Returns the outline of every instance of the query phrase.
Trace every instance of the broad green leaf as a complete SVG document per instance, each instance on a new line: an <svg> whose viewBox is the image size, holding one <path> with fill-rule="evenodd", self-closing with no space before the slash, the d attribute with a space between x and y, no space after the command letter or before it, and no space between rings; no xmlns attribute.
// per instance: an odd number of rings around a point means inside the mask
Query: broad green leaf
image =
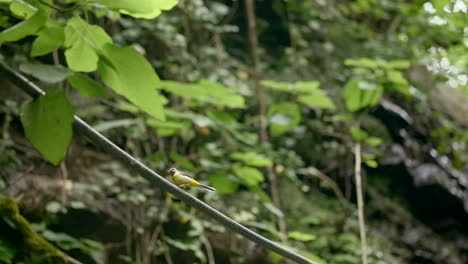
<svg viewBox="0 0 468 264"><path fill-rule="evenodd" d="M38 9L35 7L23 1L17 0L16 0L11 3L9 7L12 14L16 17L22 19L27 19L34 15L34 13L36 13Z"/></svg>
<svg viewBox="0 0 468 264"><path fill-rule="evenodd" d="M306 105L323 109L335 109L335 105L334 104L328 96L322 91L317 89L313 92L309 94L301 95L298 97L298 101Z"/></svg>
<svg viewBox="0 0 468 264"><path fill-rule="evenodd" d="M370 145L371 146L377 146L381 145L383 141L382 140L381 138L375 137L370 137L366 139L366 143Z"/></svg>
<svg viewBox="0 0 468 264"><path fill-rule="evenodd" d="M107 44L113 42L109 35L105 32L103 28L95 25L91 25L79 17L72 17L68 22L65 29L65 46L68 47L75 45L79 41L84 41L94 49L96 50L100 50Z"/></svg>
<svg viewBox="0 0 468 264"><path fill-rule="evenodd" d="M368 133L356 126L352 126L350 129L350 132L354 140L359 142L362 141L366 140L369 136Z"/></svg>
<svg viewBox="0 0 468 264"><path fill-rule="evenodd" d="M353 112L359 110L361 107L361 91L359 88L357 79L352 79L347 82L347 83L344 88L344 96L346 107L349 111Z"/></svg>
<svg viewBox="0 0 468 264"><path fill-rule="evenodd" d="M179 167L183 170L192 170L196 167L195 166L191 161L180 155L174 152L170 152L169 156L172 161Z"/></svg>
<svg viewBox="0 0 468 264"><path fill-rule="evenodd" d="M40 56L47 54L57 49L64 43L65 37L64 30L61 26L52 25L46 27L39 32L37 37L33 43L30 55L31 57Z"/></svg>
<svg viewBox="0 0 468 264"><path fill-rule="evenodd" d="M320 84L320 82L316 81L311 81L307 82L296 82L295 85L295 90L299 91L297 92L309 93L314 92L319 88Z"/></svg>
<svg viewBox="0 0 468 264"><path fill-rule="evenodd" d="M439 10L437 11L442 11L445 6L451 2L451 0L433 0L432 3L435 9Z"/></svg>
<svg viewBox="0 0 468 264"><path fill-rule="evenodd" d="M219 194L229 194L233 193L237 191L239 187L239 184L235 181L231 179L230 179L228 175L222 173L218 173L209 177L209 181L210 185L214 187Z"/></svg>
<svg viewBox="0 0 468 264"><path fill-rule="evenodd" d="M102 28L94 25L90 25L85 21L79 17L74 17L69 20L65 29L65 45L67 48L65 55L67 63L70 69L80 72L89 72L97 70L98 56L98 52L100 52L105 44L112 43L112 40Z"/></svg>
<svg viewBox="0 0 468 264"><path fill-rule="evenodd" d="M76 44L69 48L65 52L65 57L69 68L77 72L91 72L96 70L99 57L94 49L83 40L79 40Z"/></svg>
<svg viewBox="0 0 468 264"><path fill-rule="evenodd" d="M369 68L371 69L379 67L382 64L377 61L367 58L361 58L357 59L346 59L344 63L347 66L361 67L365 68Z"/></svg>
<svg viewBox="0 0 468 264"><path fill-rule="evenodd" d="M166 121L162 121L157 119L151 118L145 121L150 126L156 129L159 135L162 136L171 136L177 134L182 131L190 127L190 123L186 122Z"/></svg>
<svg viewBox="0 0 468 264"><path fill-rule="evenodd" d="M235 90L227 87L220 84L204 80L201 80L197 83L192 83L188 84L172 81L160 81L160 87L165 90L179 96L186 98L194 99L201 102L205 102L221 106L226 106L234 108L241 108L245 106L245 101L243 97L237 94Z"/></svg>
<svg viewBox="0 0 468 264"><path fill-rule="evenodd" d="M390 70L388 71L387 72L387 77L389 81L395 83L399 84L408 85L408 82L403 75L402 72L394 70Z"/></svg>
<svg viewBox="0 0 468 264"><path fill-rule="evenodd" d="M376 161L372 159L368 160L365 160L365 164L369 167L373 168L377 168L378 166L378 165L377 161Z"/></svg>
<svg viewBox="0 0 468 264"><path fill-rule="evenodd" d="M64 81L65 79L73 74L73 72L66 68L60 65L51 65L36 63L25 62L25 63L20 64L19 68L23 73L29 74L42 81L50 83L55 83Z"/></svg>
<svg viewBox="0 0 468 264"><path fill-rule="evenodd" d="M101 58L98 69L102 79L108 86L154 117L161 120L165 120L163 106L156 89L159 85L160 81L154 70L147 60L134 49L131 47L117 47L111 44L106 44L103 49Z"/></svg>
<svg viewBox="0 0 468 264"><path fill-rule="evenodd" d="M231 154L231 159L238 160L243 162L247 165L258 167L269 166L273 165L272 164L271 160L260 155L254 152L235 152Z"/></svg>
<svg viewBox="0 0 468 264"><path fill-rule="evenodd" d="M75 73L75 74L67 78L68 83L82 95L82 96L90 98L95 97L107 97L110 95L109 94L105 88L96 81L89 77L89 76L79 73Z"/></svg>
<svg viewBox="0 0 468 264"><path fill-rule="evenodd" d="M280 135L296 127L300 123L301 119L301 113L298 105L297 104L285 102L286 103L281 103L273 105L269 108L268 113L270 128L271 133L274 135Z"/></svg>
<svg viewBox="0 0 468 264"><path fill-rule="evenodd" d="M408 82L404 76L403 76L402 72L394 70L391 70L387 71L387 80L392 84L389 86L385 86L391 89L407 95L411 95L409 90L410 86Z"/></svg>
<svg viewBox="0 0 468 264"><path fill-rule="evenodd" d="M261 83L262 85L272 89L275 90L294 93L309 93L313 92L318 89L319 85L320 87L320 82L316 81L304 82L289 83L283 82L279 82L268 80L262 80Z"/></svg>
<svg viewBox="0 0 468 264"><path fill-rule="evenodd" d="M11 42L19 40L27 36L35 34L38 31L46 24L48 18L46 14L42 11L38 11L28 19L21 22L0 32L0 46L4 42Z"/></svg>
<svg viewBox="0 0 468 264"><path fill-rule="evenodd" d="M360 102L361 107L372 106L376 105L380 100L381 96L383 92L383 87L374 83L369 82L365 81L359 81L359 87L361 91L361 95Z"/></svg>
<svg viewBox="0 0 468 264"><path fill-rule="evenodd" d="M251 186L258 186L259 184L260 183L264 181L264 177L262 173L262 172L255 168L245 166L243 167L236 167L233 169L235 174L248 185Z"/></svg>
<svg viewBox="0 0 468 264"><path fill-rule="evenodd" d="M57 89L49 89L45 95L38 98L25 104L21 112L21 119L25 132L27 138L33 145L47 160L56 165L63 159L71 139L72 135L73 111L72 107L64 91Z"/></svg>
<svg viewBox="0 0 468 264"><path fill-rule="evenodd" d="M299 241L306 242L311 241L316 239L316 237L315 235L307 234L302 232L296 231L290 231L292 232L288 232L288 237L291 239Z"/></svg>
<svg viewBox="0 0 468 264"><path fill-rule="evenodd" d="M406 69L411 65L409 61L405 60L392 60L394 61L389 61L385 64L385 68L391 69L395 69L402 70Z"/></svg>
<svg viewBox="0 0 468 264"><path fill-rule="evenodd" d="M175 6L178 2L178 0L141 0L137 1L131 0L97 0L95 1L106 6L107 8L119 11L119 12L130 15L137 18L142 18L151 19L156 17L161 14L161 10L169 10Z"/></svg>
<svg viewBox="0 0 468 264"><path fill-rule="evenodd" d="M383 93L383 86L379 85L369 82L362 80L352 79L347 82L344 88L344 95L346 106L349 111L354 112L363 108L367 106L374 106L379 102L381 97Z"/></svg>

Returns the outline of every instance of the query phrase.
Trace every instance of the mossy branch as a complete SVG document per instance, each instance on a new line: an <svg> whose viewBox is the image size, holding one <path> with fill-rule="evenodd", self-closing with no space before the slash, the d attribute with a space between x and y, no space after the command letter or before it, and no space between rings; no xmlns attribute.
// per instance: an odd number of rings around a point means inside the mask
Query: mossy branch
<svg viewBox="0 0 468 264"><path fill-rule="evenodd" d="M9 197L0 196L0 217L2 217L14 225L14 227L21 239L22 244L20 250L29 253L39 254L42 257L53 260L56 263L68 263L77 264L79 262L71 258L44 239L35 232L28 221L20 214L18 207L14 199Z"/></svg>

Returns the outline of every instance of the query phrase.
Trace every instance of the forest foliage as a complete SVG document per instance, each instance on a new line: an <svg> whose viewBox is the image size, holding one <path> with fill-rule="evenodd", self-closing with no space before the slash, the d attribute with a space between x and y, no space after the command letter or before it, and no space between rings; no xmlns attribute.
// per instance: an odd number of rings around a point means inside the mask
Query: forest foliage
<svg viewBox="0 0 468 264"><path fill-rule="evenodd" d="M369 226L369 263L417 263L413 248L401 244L400 226L426 227L411 211L407 202L391 189L390 179L378 169L390 155L389 149L398 142L384 120L375 117L376 108L388 101L400 106L416 120L414 125L426 138L424 142L450 161L457 171L468 170L468 123L463 113L468 103L468 59L467 4L462 0L408 1L339 1L265 0L256 2L258 49L253 51L249 43L244 1L159 0L0 0L0 31L1 60L26 75L47 92L42 96L31 101L12 86L0 93L0 115L3 127L0 142L0 191L19 198L25 215L29 216L37 233L65 252L87 263L212 263L257 263L258 259L282 264L283 258L271 252L244 251L252 246L229 233L222 226L155 188L73 132L73 114L80 116L113 141L163 176L172 165L187 171L216 188L217 193L190 192L249 228L283 244L319 263L359 263L361 254L353 181L354 145L361 144L368 206ZM21 254L13 249L11 238L0 234L0 263L49 263L35 255ZM440 256L438 248L447 238L433 233L425 246L435 264ZM452 263L463 263L468 257L456 249L449 257ZM81 223L75 218L84 217L89 229L66 226ZM268 139L261 139L262 119L268 130ZM398 220L385 219L385 213L398 215ZM24 136L41 155L36 155ZM468 198L457 197L468 205ZM9 225L6 216L1 223Z"/></svg>

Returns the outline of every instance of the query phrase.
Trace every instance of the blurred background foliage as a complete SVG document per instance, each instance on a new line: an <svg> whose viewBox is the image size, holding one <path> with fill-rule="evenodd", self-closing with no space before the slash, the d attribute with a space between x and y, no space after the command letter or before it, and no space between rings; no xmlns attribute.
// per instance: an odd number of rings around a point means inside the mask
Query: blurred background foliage
<svg viewBox="0 0 468 264"><path fill-rule="evenodd" d="M169 167L176 166L218 189L214 194L196 190L190 192L247 227L283 244L320 263L359 263L361 253L353 177L354 145L360 141L362 147L369 263L468 263L468 118L468 30L467 2L462 0L411 1L362 0L346 1L255 0L260 77L266 109L265 117L259 115L255 83L258 78L249 47L244 0L180 0L177 6L154 19L138 19L107 9L105 5L94 4L84 11L80 8L65 9L78 1L53 1L65 8L53 11L58 22L78 15L103 28L117 45L131 45L151 62L161 80L158 86L166 120L158 119L118 96L107 97L112 91L103 89L97 75L72 75L61 52L28 57L34 38L28 37L18 42L2 44L1 51L5 59L44 88L59 87L64 88L77 114L118 145L164 176ZM1 79L0 102L0 189L2 194L15 197L23 214L38 234L69 255L86 263L287 263L282 258L230 233L217 223L149 184L80 136L74 136L64 160L56 167L44 161L25 138L19 117L20 107L27 97ZM27 254L15 250L17 241L5 233L3 226L0 232L0 263L47 263L36 253ZM10 14L21 1L0 1L0 25L5 28L15 24ZM267 123L269 138L265 143L259 139L259 121L263 117ZM279 204L273 197L270 174L275 176ZM89 88L81 90L73 84L84 80ZM4 214L0 225L13 228Z"/></svg>

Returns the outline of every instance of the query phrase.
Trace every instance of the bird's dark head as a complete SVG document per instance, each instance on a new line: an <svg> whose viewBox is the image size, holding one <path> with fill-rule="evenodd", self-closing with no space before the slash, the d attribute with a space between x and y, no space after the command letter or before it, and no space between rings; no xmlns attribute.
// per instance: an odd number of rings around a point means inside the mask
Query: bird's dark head
<svg viewBox="0 0 468 264"><path fill-rule="evenodd" d="M170 173L176 173L177 171L177 169L175 168L171 168L167 171Z"/></svg>

